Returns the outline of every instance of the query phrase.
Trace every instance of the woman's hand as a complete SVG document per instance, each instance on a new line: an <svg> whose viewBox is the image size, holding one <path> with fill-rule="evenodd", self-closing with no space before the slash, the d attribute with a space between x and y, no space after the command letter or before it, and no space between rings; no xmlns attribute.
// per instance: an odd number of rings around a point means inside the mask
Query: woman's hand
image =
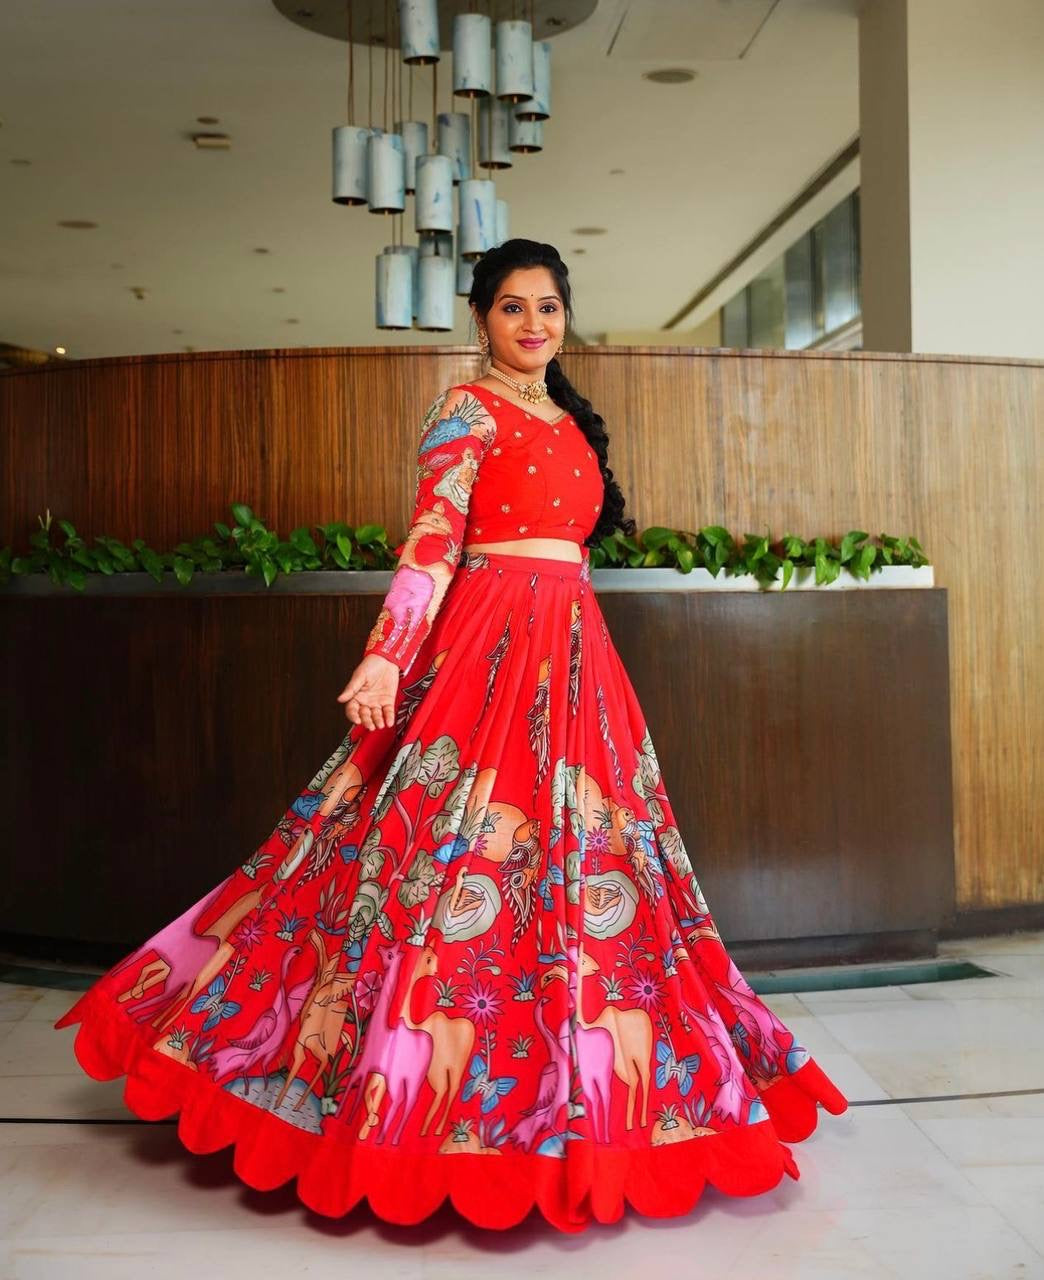
<svg viewBox="0 0 1044 1280"><path fill-rule="evenodd" d="M399 678L399 669L393 661L377 654L367 654L358 665L337 700L346 703L346 715L348 719L369 729L391 727L394 722L394 704Z"/></svg>

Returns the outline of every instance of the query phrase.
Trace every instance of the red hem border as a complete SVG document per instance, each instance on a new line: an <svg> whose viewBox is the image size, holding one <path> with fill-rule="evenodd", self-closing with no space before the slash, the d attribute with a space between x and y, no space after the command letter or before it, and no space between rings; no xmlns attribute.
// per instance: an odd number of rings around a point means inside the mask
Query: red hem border
<svg viewBox="0 0 1044 1280"><path fill-rule="evenodd" d="M812 1059L760 1092L770 1119L715 1134L645 1149L608 1147L586 1142L570 1148L568 1159L515 1152L497 1154L419 1155L298 1129L127 1032L127 1024L104 995L90 990L53 1025L56 1030L80 1022L73 1046L78 1063L93 1079L108 1080L125 1074L124 1103L138 1117L151 1122L179 1115L177 1130L182 1145L195 1154L209 1154L232 1144L235 1175L255 1190L272 1190L296 1178L298 1199L312 1210L327 1217L343 1217L365 1198L378 1218L400 1225L415 1225L433 1214L447 1199L461 1216L478 1227L501 1230L518 1225L536 1207L550 1225L565 1233L581 1232L593 1222L610 1223L622 1218L626 1204L647 1218L677 1217L691 1212L708 1183L729 1196L753 1196L775 1188L786 1174L796 1180L801 1174L786 1143L804 1140L816 1129L819 1103L835 1115L847 1110L847 1100Z"/></svg>

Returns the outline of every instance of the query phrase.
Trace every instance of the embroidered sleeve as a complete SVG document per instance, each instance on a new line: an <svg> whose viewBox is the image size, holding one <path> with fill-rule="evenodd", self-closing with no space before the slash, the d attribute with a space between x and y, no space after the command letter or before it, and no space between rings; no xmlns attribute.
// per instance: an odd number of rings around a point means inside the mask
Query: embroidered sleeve
<svg viewBox="0 0 1044 1280"><path fill-rule="evenodd" d="M431 626L459 562L472 487L481 461L496 434L496 422L484 404L465 388L453 387L442 391L429 407L424 418L417 457L414 513L388 591L363 652L387 656L405 675Z"/></svg>

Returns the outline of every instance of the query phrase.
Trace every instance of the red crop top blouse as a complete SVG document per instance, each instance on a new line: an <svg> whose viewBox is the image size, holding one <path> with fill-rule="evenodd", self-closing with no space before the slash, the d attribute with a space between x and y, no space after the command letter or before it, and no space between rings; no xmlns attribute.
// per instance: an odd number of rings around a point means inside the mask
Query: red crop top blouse
<svg viewBox="0 0 1044 1280"><path fill-rule="evenodd" d="M549 422L486 388L469 383L451 386L438 395L425 413L417 455L415 504L410 530L396 551L400 557L387 594L363 651L389 657L405 675L433 622L468 541L502 541L540 537L564 538L583 544L598 521L605 491L597 456L570 414Z"/></svg>

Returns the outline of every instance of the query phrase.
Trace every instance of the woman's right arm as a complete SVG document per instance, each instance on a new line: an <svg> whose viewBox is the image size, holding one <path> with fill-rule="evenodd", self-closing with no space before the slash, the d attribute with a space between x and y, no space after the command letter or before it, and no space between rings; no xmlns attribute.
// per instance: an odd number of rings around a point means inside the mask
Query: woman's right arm
<svg viewBox="0 0 1044 1280"><path fill-rule="evenodd" d="M471 493L480 463L496 434L496 421L482 402L464 387L449 387L434 398L425 415L417 454L414 511L390 586L364 648L364 657L339 699L348 701L347 713L353 720L351 700L355 694L362 712L367 711L367 700L362 696L371 678L379 685L377 706L384 709L376 724L370 726L364 713L358 721L374 728L389 724L399 675L406 675L431 627L459 563Z"/></svg>

